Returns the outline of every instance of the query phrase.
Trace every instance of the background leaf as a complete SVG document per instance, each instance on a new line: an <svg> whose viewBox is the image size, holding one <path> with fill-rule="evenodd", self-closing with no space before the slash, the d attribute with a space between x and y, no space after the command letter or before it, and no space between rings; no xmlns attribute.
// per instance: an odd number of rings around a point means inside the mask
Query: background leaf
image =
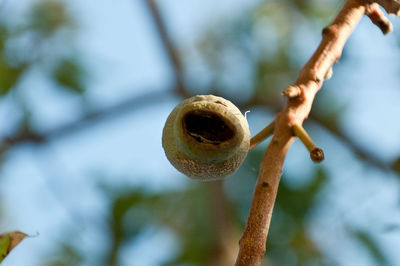
<svg viewBox="0 0 400 266"><path fill-rule="evenodd" d="M0 96L3 96L7 94L18 81L22 74L24 70L24 67L15 68L8 65L0 59Z"/></svg>
<svg viewBox="0 0 400 266"><path fill-rule="evenodd" d="M69 91L77 93L83 93L84 91L83 80L84 74L83 68L79 62L75 59L71 58L67 58L60 61L53 71L53 75L55 80L61 85L61 87Z"/></svg>
<svg viewBox="0 0 400 266"><path fill-rule="evenodd" d="M20 243L27 235L27 234L18 231L7 233L0 235L0 253L1 257L0 258L0 262Z"/></svg>
<svg viewBox="0 0 400 266"><path fill-rule="evenodd" d="M9 247L10 245L10 237L8 236L4 236L0 238L0 261L1 263L6 256L7 256Z"/></svg>
<svg viewBox="0 0 400 266"><path fill-rule="evenodd" d="M349 229L350 232L355 238L357 240L367 249L369 254L371 255L378 265L389 265L387 260L383 252L380 248L379 245L373 238L369 233L359 229Z"/></svg>

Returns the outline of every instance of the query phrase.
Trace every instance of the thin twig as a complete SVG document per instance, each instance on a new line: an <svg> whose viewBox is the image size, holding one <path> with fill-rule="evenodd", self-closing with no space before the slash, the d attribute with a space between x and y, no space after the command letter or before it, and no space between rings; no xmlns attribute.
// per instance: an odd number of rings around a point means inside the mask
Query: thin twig
<svg viewBox="0 0 400 266"><path fill-rule="evenodd" d="M368 6L367 5L366 14L375 25L381 30L383 34L387 34L393 31L393 26L389 19L385 16L383 12L377 3L373 3Z"/></svg>
<svg viewBox="0 0 400 266"><path fill-rule="evenodd" d="M315 124L320 127L328 133L334 136L337 140L341 142L355 155L361 160L369 165L386 172L391 171L399 176L399 173L390 162L386 162L370 152L366 150L340 128L337 124L331 123L323 118L315 114L311 113L310 114L307 121L311 122ZM277 102L273 100L265 101L266 100L260 101L257 99L253 99L248 102L237 107L242 110L246 110L254 108L263 108L268 110L272 112L278 112L281 106Z"/></svg>
<svg viewBox="0 0 400 266"><path fill-rule="evenodd" d="M261 164L261 168L255 189L248 219L245 230L240 242L240 248L236 263L236 265L247 266L259 265L264 255L266 246L266 240L279 183L282 172L282 167L288 150L294 140L292 126L296 124L302 125L303 121L308 117L314 97L322 85L324 79L335 61L339 60L345 43L355 27L364 14L366 9L366 4L356 0L348 0L332 23L323 30L323 38L318 48L312 57L302 69L295 85L301 89L301 96L289 99L285 107L276 117L274 136L267 149Z"/></svg>

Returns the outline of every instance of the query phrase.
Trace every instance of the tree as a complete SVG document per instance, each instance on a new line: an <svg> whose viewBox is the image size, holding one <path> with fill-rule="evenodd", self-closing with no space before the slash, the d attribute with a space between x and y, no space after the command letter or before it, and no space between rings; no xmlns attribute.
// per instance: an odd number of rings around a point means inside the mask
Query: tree
<svg viewBox="0 0 400 266"><path fill-rule="evenodd" d="M306 1L288 1L284 3L261 3L255 7L255 18L246 13L235 22L212 28L198 44L209 74L188 82L185 78L192 76L190 66L179 52L166 30L162 17L155 3L148 1L157 31L169 57L175 84L170 91L152 92L130 98L114 105L91 109L85 101L86 94L82 94L82 116L76 120L42 131L34 128L28 111L1 144L2 154L6 155L15 148L27 142L45 146L57 139L70 135L98 121L111 121L104 119L149 106L168 95L183 97L198 93L191 86L199 86L201 91L222 95L235 101L242 110L263 105L275 112L279 107L280 90L289 83L301 63L294 61L299 55L292 52L294 43L290 41L301 23L281 19L285 17L300 17L303 24L324 20L333 12L331 7L320 7ZM107 201L105 224L89 223L98 234L106 237L109 246L101 252L89 253L82 249L79 241L68 232L57 258L46 257L49 264L77 265L82 262L95 264L116 265L121 263L121 253L127 245L162 228L168 228L180 244L178 250L171 253L168 259L170 264L226 265L228 261L235 260L237 243L247 213L252 186L257 172L256 168L263 154L262 149L257 148L249 154L248 159L236 175L225 183L204 184L192 183L179 190L150 191L143 188L128 188L122 184L103 184L101 190ZM319 241L313 237L309 230L311 217L321 206L323 196L327 194L324 190L329 184L329 171L322 164L309 172L308 183L297 186L283 180L280 185L275 209L271 229L267 259L278 265L304 265L340 263L340 258L329 256ZM48 62L52 80L58 84L55 88L69 88L75 93L81 93L85 91L83 66L75 57L65 57L62 51L58 61L47 54L48 50L44 48L42 54L36 55L30 60L22 60L22 64L8 63L5 72L18 73L15 78L5 86L6 100L10 100L12 94L24 99L23 86L17 86L24 74L34 65L50 58L57 62ZM333 99L329 99L330 106L323 105L324 97L315 102L318 111L309 115L314 124L332 133L362 160L379 169L398 173L398 165L378 158L349 137L340 126L339 120L342 113ZM346 233L364 245L378 264L390 263L372 231L343 220ZM56 16L56 22L42 22L48 19L42 14L54 14L59 12L40 12L43 7L33 10L38 14L29 24L35 27L23 29L25 34L36 33L41 44L60 29L40 29L51 25L64 25L59 18L64 16ZM262 24L278 31L277 44L273 56L262 49L256 51L251 46L256 38L250 34ZM246 62L243 67L235 70L230 61L232 55L239 56ZM231 73L243 73L235 76L235 84L226 79L226 73ZM20 102L20 110L26 110L29 106L26 99ZM61 7L57 1L43 1L45 5ZM249 87L247 94L234 89L245 85ZM66 203L73 220L77 220L75 208L70 209ZM379 25L389 25L383 17L378 16ZM7 29L8 32L22 34L16 29ZM286 130L284 134L275 133L275 136L290 136ZM251 82L248 77L253 75L257 77ZM350 8L343 10L352 12L356 9ZM10 78L15 74L1 75ZM361 7L356 13L361 16ZM65 199L61 198L61 202L65 205ZM46 169L51 166L47 161ZM13 39L8 36L6 42Z"/></svg>

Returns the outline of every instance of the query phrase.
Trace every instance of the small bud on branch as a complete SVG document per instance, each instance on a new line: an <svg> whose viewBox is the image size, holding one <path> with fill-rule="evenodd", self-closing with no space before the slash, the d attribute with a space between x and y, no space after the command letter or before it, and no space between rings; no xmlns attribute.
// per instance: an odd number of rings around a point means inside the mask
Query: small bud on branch
<svg viewBox="0 0 400 266"><path fill-rule="evenodd" d="M282 92L282 96L285 96L289 98L289 99L293 98L298 97L301 95L301 89L297 86L289 86Z"/></svg>

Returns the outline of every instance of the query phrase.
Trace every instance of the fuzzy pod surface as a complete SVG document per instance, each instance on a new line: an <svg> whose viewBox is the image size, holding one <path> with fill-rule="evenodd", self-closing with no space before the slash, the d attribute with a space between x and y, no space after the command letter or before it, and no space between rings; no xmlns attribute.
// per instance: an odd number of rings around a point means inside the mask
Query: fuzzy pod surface
<svg viewBox="0 0 400 266"><path fill-rule="evenodd" d="M232 103L224 98L212 95L197 95L183 101L173 109L167 120L163 130L162 143L166 156L170 162L175 168L189 177L206 181L221 179L231 174L237 170L243 162L249 150L250 138L250 133L247 121L238 108Z"/></svg>

